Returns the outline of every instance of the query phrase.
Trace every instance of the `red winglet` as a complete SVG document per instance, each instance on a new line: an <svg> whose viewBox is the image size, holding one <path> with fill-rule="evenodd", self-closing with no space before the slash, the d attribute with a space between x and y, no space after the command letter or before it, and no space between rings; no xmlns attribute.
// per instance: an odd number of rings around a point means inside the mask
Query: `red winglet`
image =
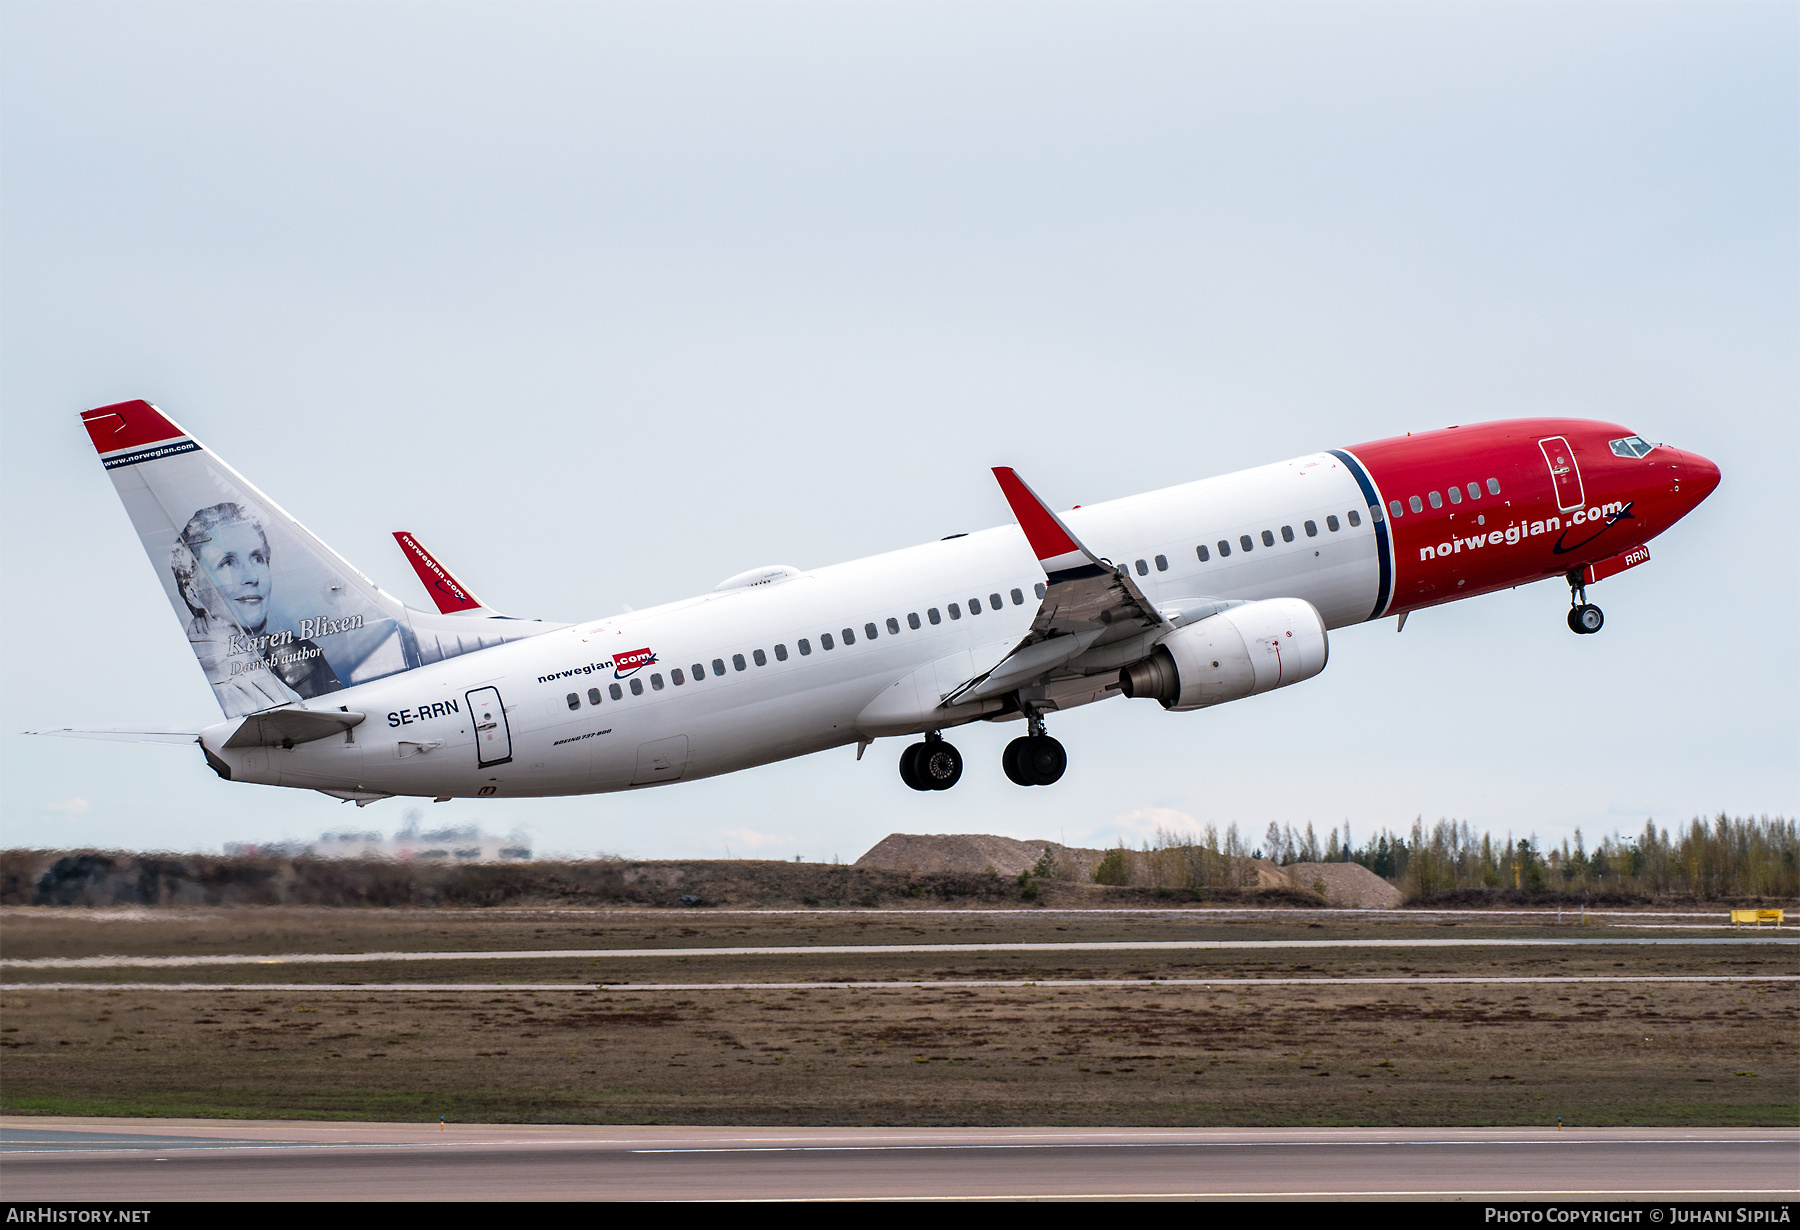
<svg viewBox="0 0 1800 1230"><path fill-rule="evenodd" d="M480 608L483 604L426 551L409 532L397 531L393 535L441 613L448 614Z"/></svg>
<svg viewBox="0 0 1800 1230"><path fill-rule="evenodd" d="M181 437L184 433L151 404L141 399L108 405L82 412L81 417L98 452L104 454Z"/></svg>
<svg viewBox="0 0 1800 1230"><path fill-rule="evenodd" d="M994 467L993 472L1018 522L1040 562L1052 561L1071 554L1085 557L1085 551L1060 522L1011 467Z"/></svg>

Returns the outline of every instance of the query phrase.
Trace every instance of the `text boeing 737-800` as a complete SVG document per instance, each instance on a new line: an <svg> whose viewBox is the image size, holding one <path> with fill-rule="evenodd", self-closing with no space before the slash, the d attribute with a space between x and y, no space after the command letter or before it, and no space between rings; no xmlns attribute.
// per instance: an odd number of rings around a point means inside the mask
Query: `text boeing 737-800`
<svg viewBox="0 0 1800 1230"><path fill-rule="evenodd" d="M1597 633L1603 621L1585 586L1649 559L1646 544L1706 498L1721 478L1713 463L1602 422L1529 419L1456 427L1325 452L1056 514L1009 468L993 471L1017 523L809 572L786 566L754 568L689 601L572 625L508 618L485 606L406 533L395 535L440 610L410 609L367 579L150 403L130 400L81 415L226 717L202 730L54 732L199 744L210 767L227 780L313 789L361 804L391 796L516 797L606 792L700 778L886 736L923 736L900 754L900 775L915 790L949 789L962 775L962 758L941 732L969 721L1023 719L1029 732L1006 746L1001 767L1019 785L1049 785L1063 774L1066 752L1044 729L1047 715L1116 695L1153 699L1175 712L1213 706L1304 681L1326 667L1329 630L1554 576L1570 583L1570 629Z"/></svg>

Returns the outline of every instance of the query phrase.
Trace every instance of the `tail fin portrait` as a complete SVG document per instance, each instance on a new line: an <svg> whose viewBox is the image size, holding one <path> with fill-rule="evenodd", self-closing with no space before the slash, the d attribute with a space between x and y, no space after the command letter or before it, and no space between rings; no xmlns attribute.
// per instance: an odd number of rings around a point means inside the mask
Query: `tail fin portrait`
<svg viewBox="0 0 1800 1230"><path fill-rule="evenodd" d="M232 718L313 698L450 657L548 631L551 625L515 620L458 618L412 610L376 585L150 403L138 399L84 411L83 421L224 713Z"/></svg>

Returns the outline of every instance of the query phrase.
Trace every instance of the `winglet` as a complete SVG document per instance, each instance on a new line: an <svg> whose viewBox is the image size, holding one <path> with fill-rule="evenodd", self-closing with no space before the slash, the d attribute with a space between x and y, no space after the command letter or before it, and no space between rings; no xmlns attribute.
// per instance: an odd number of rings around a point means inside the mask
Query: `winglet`
<svg viewBox="0 0 1800 1230"><path fill-rule="evenodd" d="M1045 571L1049 573L1098 562L1063 523L1010 467L993 467L993 472L1014 515Z"/></svg>
<svg viewBox="0 0 1800 1230"><path fill-rule="evenodd" d="M477 598L424 549L409 532L397 531L393 535L441 614L451 614L480 609L485 605Z"/></svg>

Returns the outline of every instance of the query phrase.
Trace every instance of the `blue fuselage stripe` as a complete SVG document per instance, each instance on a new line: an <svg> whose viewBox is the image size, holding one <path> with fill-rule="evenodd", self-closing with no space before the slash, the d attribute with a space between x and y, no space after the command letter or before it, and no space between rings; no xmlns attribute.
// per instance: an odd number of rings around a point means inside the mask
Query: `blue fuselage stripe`
<svg viewBox="0 0 1800 1230"><path fill-rule="evenodd" d="M1343 450L1334 449L1329 452L1344 463L1356 480L1363 493L1369 509L1377 544L1379 569L1378 592L1369 620L1381 617L1388 608L1393 589L1393 558L1386 517L1381 507L1379 496L1366 469L1354 456Z"/></svg>

